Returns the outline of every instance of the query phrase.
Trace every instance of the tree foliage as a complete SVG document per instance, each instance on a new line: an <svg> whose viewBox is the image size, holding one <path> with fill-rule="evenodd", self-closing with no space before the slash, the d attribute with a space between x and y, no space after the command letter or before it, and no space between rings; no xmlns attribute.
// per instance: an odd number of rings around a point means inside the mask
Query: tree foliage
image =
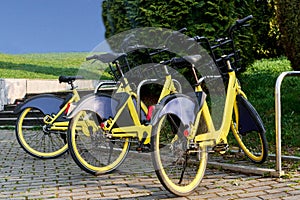
<svg viewBox="0 0 300 200"><path fill-rule="evenodd" d="M275 8L275 4L274 0L256 0L255 3L254 9L255 17L253 25L252 23L253 30L255 30L254 35L256 43L255 44L255 57L256 59L277 57L283 54L283 49L280 45L278 41L280 36L278 25L276 18Z"/></svg>
<svg viewBox="0 0 300 200"><path fill-rule="evenodd" d="M300 4L299 0L277 0L277 17L280 30L281 36L280 42L284 49L286 55L291 62L292 67L295 71L300 69L300 27L299 29L300 23Z"/></svg>
<svg viewBox="0 0 300 200"><path fill-rule="evenodd" d="M150 1L144 0L104 0L102 5L103 11L102 17L106 28L106 38L126 30L141 27L162 27L174 30L178 30L185 27L189 30L184 33L192 37L196 35L209 37L212 40L218 37L225 37L227 29L238 19L251 14L254 16L254 20L251 22L252 26L244 29L236 35L240 37L236 40L238 43L238 47L242 50L242 54L247 65L253 62L255 58L268 57L276 56L281 51L276 51L278 45L274 39L278 37L276 29L271 23L274 18L274 7L273 0L217 0L213 1L207 0L168 0L170 1L154 0Z"/></svg>

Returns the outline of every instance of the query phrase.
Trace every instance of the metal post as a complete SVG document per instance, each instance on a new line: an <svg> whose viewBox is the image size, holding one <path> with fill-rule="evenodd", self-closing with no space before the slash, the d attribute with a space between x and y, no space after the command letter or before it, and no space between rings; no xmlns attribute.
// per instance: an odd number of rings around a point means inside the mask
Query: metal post
<svg viewBox="0 0 300 200"><path fill-rule="evenodd" d="M275 117L276 137L276 170L278 174L278 176L282 176L284 173L284 171L282 171L281 164L281 107L280 90L281 84L285 76L300 76L300 71L287 71L282 73L281 73L279 77L277 79L275 87Z"/></svg>

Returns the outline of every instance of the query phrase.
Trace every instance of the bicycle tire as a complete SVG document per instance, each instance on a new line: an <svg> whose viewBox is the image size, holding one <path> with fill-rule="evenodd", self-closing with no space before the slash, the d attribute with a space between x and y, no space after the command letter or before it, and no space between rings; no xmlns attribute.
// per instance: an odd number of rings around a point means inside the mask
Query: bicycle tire
<svg viewBox="0 0 300 200"><path fill-rule="evenodd" d="M80 168L89 173L94 175L105 174L113 171L119 167L125 159L130 147L130 143L128 138L124 139L110 138L106 136L100 127L101 119L95 112L82 110L77 114L73 117L69 125L69 129L67 139L69 146L69 150L71 155L73 159Z"/></svg>
<svg viewBox="0 0 300 200"><path fill-rule="evenodd" d="M23 149L29 154L34 157L42 159L49 159L56 158L62 155L67 152L68 148L66 141L66 132L60 132L48 131L44 130L45 123L44 123L43 119L45 115L40 110L35 108L30 107L23 110L19 116L16 122L16 137L18 142Z"/></svg>
<svg viewBox="0 0 300 200"><path fill-rule="evenodd" d="M260 164L264 163L266 161L268 154L268 145L265 133L261 131L253 131L255 130L250 131L245 134L240 134L239 131L239 124L238 120L239 116L239 112L237 104L235 104L234 108L234 112L233 119L231 125L231 129L234 136L238 144L241 149L245 154L253 163ZM250 107L248 108L253 109L251 105Z"/></svg>
<svg viewBox="0 0 300 200"><path fill-rule="evenodd" d="M153 130L151 139L152 153L152 160L156 174L162 185L170 192L178 196L185 196L191 194L198 186L202 180L206 169L208 154L205 148L194 155L186 150L186 139L183 135L182 129L179 118L173 115L168 114L161 117Z"/></svg>

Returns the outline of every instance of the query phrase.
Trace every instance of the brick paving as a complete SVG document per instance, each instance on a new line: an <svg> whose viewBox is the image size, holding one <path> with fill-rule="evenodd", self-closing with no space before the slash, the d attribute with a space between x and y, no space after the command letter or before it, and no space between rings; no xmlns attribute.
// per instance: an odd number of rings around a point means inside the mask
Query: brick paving
<svg viewBox="0 0 300 200"><path fill-rule="evenodd" d="M0 199L68 199L72 200L79 199L140 199L144 200L157 199L212 199L216 200L233 199L253 200L260 199L271 199L296 200L300 199L300 175L296 174L289 178L277 178L265 177L254 175L248 175L216 169L207 169L205 176L201 184L193 194L187 197L177 197L171 194L163 188L153 171L151 161L147 155L140 154L138 159L135 152L129 153L128 157L118 170L110 174L98 176L93 176L82 171L74 162L71 157L67 154L59 158L51 160L44 160L36 159L30 156L23 151L15 139L14 130L0 130Z"/></svg>

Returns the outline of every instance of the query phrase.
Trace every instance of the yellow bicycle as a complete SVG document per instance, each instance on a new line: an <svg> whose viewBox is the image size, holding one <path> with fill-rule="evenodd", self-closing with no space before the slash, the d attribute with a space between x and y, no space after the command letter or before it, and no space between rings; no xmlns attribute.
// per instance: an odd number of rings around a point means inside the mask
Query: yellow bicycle
<svg viewBox="0 0 300 200"><path fill-rule="evenodd" d="M238 51L235 50L232 32L240 27L253 17L249 16L237 21L235 25L231 27L229 38L219 39L217 45L211 45L207 39L202 37L194 37L198 41L205 40L209 47L214 64L219 68L226 84L226 99L220 129L215 126L211 113L210 106L207 101L205 92L207 88L201 86L202 84L220 76L203 75L198 79L196 65L206 65L201 55L195 55L189 54L180 58L173 58L160 64L151 64L143 68L151 73L159 69L164 69L155 75L160 78L148 78L134 81L135 77L131 79L124 75L122 68L123 63L128 67L126 54L115 54L111 53L95 55L88 58L110 63L109 67L121 77L114 95L94 94L81 99L68 117L72 119L69 125L68 140L70 153L77 164L84 170L92 174L101 174L111 172L117 168L124 160L130 148L130 144L134 142L138 144L137 150L150 150L155 171L159 179L166 189L175 194L181 196L190 194L200 183L205 172L209 152L225 152L228 148L228 142L227 138L230 127L240 147L248 158L255 163L261 163L265 161L268 154L268 150L264 126L258 114L246 98L236 77L238 58ZM162 80L159 97L155 106L148 107L141 101L140 88L146 83L154 83L158 80ZM181 67L189 66L196 81L195 88L191 95L181 90L187 84L174 78L176 74L171 72L171 68L165 65ZM232 52L217 58L213 49L221 48L230 43ZM137 68L129 70L134 74L140 74ZM186 41L184 39L170 42L174 44ZM189 43L185 47L192 48L193 44ZM225 68L220 64L225 63Z"/></svg>
<svg viewBox="0 0 300 200"><path fill-rule="evenodd" d="M64 99L51 94L44 94L36 96L25 101L24 103L17 106L14 112L19 114L16 124L16 137L19 144L29 154L37 158L47 159L59 157L65 153L68 149L66 138L66 134L68 129L69 120L65 117L68 109L71 102L77 102L80 98L73 81L84 78L80 76L59 76L59 82L69 83L72 93L69 93Z"/></svg>
<svg viewBox="0 0 300 200"><path fill-rule="evenodd" d="M140 96L141 87L146 84L153 83L162 82L161 94L158 98L158 102L165 96L169 94L174 94L181 90L180 85L176 80L172 79L170 72L170 68L162 64L155 64L142 69L157 73L154 78L143 80L136 86L124 76L119 60L127 59L127 54L112 54L108 53L93 56L88 59L110 62L110 67L116 69L112 71L118 72L121 77L118 83L116 92L111 96L103 94L94 94L84 97L77 104L75 108L68 117L71 118L67 140L68 140L70 153L77 165L87 172L93 174L102 174L110 172L116 169L124 160L130 148L130 144L133 142L137 143L137 151L144 151L150 150L149 146L151 135L151 125L149 125L152 112L151 108L148 110L147 106L141 101ZM132 70L132 75L136 73ZM162 76L161 78L156 78Z"/></svg>
<svg viewBox="0 0 300 200"><path fill-rule="evenodd" d="M237 21L230 29L228 38L219 39L217 45L211 45L205 37L194 37L200 41L206 41L212 53L216 48L221 48L230 43L232 52L219 58L214 57L218 67L221 68L221 63L225 63L225 68L221 69L227 84L225 104L220 128L216 128L210 111L210 106L205 99L205 94L201 85L204 82L214 78L213 76L204 76L199 79L194 72L194 77L197 82L195 89L195 93L200 97L198 102L190 99L190 104L183 103L190 97L184 95L177 97L166 103L162 100L160 106L152 120L153 125L151 142L153 163L158 178L165 188L176 195L183 196L190 194L200 183L205 173L209 152L225 152L228 148L228 142L227 138L230 128L235 138L241 149L250 160L255 163L262 163L266 160L268 153L268 147L263 124L257 112L247 99L236 76L238 58L234 45L232 35L233 31L238 29L253 17L249 16L245 18ZM164 111L166 107L172 107L175 109L168 109L168 112ZM172 104L177 105L177 109ZM195 111L191 113L187 111ZM180 112L177 111L180 107ZM195 66L189 65L193 68Z"/></svg>

